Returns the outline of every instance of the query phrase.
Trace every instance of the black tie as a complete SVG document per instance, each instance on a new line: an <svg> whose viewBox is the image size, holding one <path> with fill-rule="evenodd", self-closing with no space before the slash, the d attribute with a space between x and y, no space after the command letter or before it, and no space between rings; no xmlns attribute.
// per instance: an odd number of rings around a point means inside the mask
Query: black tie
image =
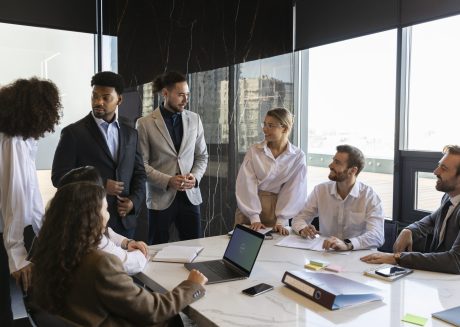
<svg viewBox="0 0 460 327"><path fill-rule="evenodd" d="M440 230L437 242L432 245L441 245L441 244L444 239L444 237L446 229L447 222L444 222L448 211L452 203L449 198L443 205L441 210L440 223Z"/></svg>
<svg viewBox="0 0 460 327"><path fill-rule="evenodd" d="M449 198L449 200L448 200L444 203L442 208L441 213L440 220L441 218L441 223L443 222L447 214L448 210L452 204L452 203Z"/></svg>

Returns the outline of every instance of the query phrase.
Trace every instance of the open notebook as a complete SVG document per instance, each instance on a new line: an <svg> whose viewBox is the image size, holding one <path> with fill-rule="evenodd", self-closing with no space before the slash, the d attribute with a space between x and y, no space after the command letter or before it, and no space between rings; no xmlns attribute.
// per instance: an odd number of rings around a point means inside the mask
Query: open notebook
<svg viewBox="0 0 460 327"><path fill-rule="evenodd" d="M182 263L189 263L193 261L204 248L200 246L183 246L171 245L163 248L156 253L152 252L152 256L151 261L171 262Z"/></svg>

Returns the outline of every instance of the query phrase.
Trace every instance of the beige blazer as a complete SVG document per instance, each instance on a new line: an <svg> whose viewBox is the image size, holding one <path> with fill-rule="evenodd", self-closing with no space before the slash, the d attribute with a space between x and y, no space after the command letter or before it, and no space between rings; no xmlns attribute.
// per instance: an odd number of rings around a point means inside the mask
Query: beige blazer
<svg viewBox="0 0 460 327"><path fill-rule="evenodd" d="M80 265L76 270L74 282L68 291L66 299L67 305L61 317L76 326L168 326L168 320L183 310L186 306L202 297L205 292L204 288L199 284L188 281L184 281L170 292L164 294L152 293L136 285L131 278L124 272L121 261L113 255L97 250L84 257ZM36 296L35 302L40 308L40 297Z"/></svg>
<svg viewBox="0 0 460 327"><path fill-rule="evenodd" d="M162 210L166 209L170 206L174 199L177 191L168 187L169 178L177 174L183 174L192 173L195 177L199 185L199 183L206 170L208 160L208 156L202 123L199 115L193 112L186 110L182 112L183 136L179 152L176 151L174 145L159 108L156 108L150 115L140 118L137 122L137 127L141 152L143 156L144 164L147 176L147 205L148 209ZM185 191L191 204L198 205L202 202L201 193L199 187L200 186Z"/></svg>

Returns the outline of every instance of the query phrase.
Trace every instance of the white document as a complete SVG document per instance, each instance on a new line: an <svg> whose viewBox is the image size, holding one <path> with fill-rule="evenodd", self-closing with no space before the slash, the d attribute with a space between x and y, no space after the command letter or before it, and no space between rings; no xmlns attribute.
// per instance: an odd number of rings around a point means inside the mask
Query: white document
<svg viewBox="0 0 460 327"><path fill-rule="evenodd" d="M193 261L203 249L203 247L197 246L182 246L170 245L172 246L167 246L157 252L151 259L153 261L171 262L182 263L189 263Z"/></svg>
<svg viewBox="0 0 460 327"><path fill-rule="evenodd" d="M262 228L256 231L258 232L265 235L265 234L269 233L273 231L273 228L271 227L267 228ZM227 235L231 236L233 234L233 230L231 230ZM243 226L250 228L250 225L244 224Z"/></svg>
<svg viewBox="0 0 460 327"><path fill-rule="evenodd" d="M329 253L333 253L346 255L350 253L349 251L343 251L327 250L327 251L322 248L324 241L328 238L320 235L313 239L307 238L302 237L298 235L289 235L285 237L280 241L276 245L278 246L296 248L317 251L325 251Z"/></svg>

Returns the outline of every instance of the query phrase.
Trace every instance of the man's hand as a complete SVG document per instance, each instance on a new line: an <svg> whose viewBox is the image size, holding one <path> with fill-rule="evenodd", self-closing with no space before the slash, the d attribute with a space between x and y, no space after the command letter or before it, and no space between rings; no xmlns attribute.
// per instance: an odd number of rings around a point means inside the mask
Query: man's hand
<svg viewBox="0 0 460 327"><path fill-rule="evenodd" d="M168 184L169 187L175 189L179 191L184 191L185 189L184 187L187 181L185 176L181 175L175 175L170 178Z"/></svg>
<svg viewBox="0 0 460 327"><path fill-rule="evenodd" d="M323 249L328 250L332 249L338 251L344 251L348 250L348 246L340 239L336 237L332 236L333 237L330 237L323 242Z"/></svg>
<svg viewBox="0 0 460 327"><path fill-rule="evenodd" d="M284 228L281 224L278 224L274 226L273 229L274 232L278 232L281 235L289 235L289 233L288 229Z"/></svg>
<svg viewBox="0 0 460 327"><path fill-rule="evenodd" d="M124 189L124 182L114 181L116 180L107 179L106 186L106 191L108 195L110 195L117 196L121 194Z"/></svg>
<svg viewBox="0 0 460 327"><path fill-rule="evenodd" d="M378 264L386 263L387 264L396 264L396 261L393 254L377 252L360 258L360 260L367 263Z"/></svg>
<svg viewBox="0 0 460 327"><path fill-rule="evenodd" d="M192 173L190 173L185 176L184 190L185 189L191 189L195 187L196 183L196 179Z"/></svg>
<svg viewBox="0 0 460 327"><path fill-rule="evenodd" d="M396 240L393 246L393 250L395 253L400 252L407 252L405 251L411 252L412 250L413 243L412 236L412 232L408 229L403 229Z"/></svg>
<svg viewBox="0 0 460 327"><path fill-rule="evenodd" d="M313 225L308 225L299 232L299 235L306 238L311 238L311 239L315 238L318 233L319 235L319 233Z"/></svg>
<svg viewBox="0 0 460 327"><path fill-rule="evenodd" d="M135 241L131 240L127 245L127 251L129 252L137 250L140 250L145 256L146 258L148 255L148 251L147 244L141 241Z"/></svg>
<svg viewBox="0 0 460 327"><path fill-rule="evenodd" d="M31 263L19 270L14 272L11 274L16 281L17 285L21 285L24 292L28 292L27 291L31 285L32 271L33 264Z"/></svg>
<svg viewBox="0 0 460 327"><path fill-rule="evenodd" d="M122 217L124 217L130 213L130 212L133 208L133 204L131 200L127 197L125 197L117 196L117 208L118 214Z"/></svg>

